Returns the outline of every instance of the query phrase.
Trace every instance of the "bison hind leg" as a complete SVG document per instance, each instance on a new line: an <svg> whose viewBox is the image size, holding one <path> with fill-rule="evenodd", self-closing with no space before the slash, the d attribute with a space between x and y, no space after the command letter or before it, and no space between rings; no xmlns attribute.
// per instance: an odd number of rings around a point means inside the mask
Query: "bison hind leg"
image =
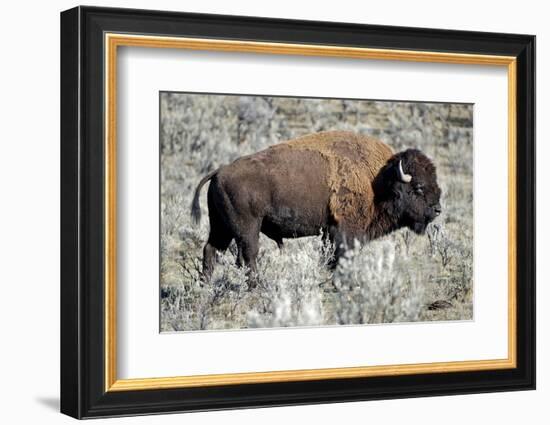
<svg viewBox="0 0 550 425"><path fill-rule="evenodd" d="M257 285L257 273L256 260L259 250L259 239L260 227L259 223L249 222L248 225L243 233L235 237L238 249L238 263L243 264L248 267L248 279L249 289L254 289Z"/></svg>
<svg viewBox="0 0 550 425"><path fill-rule="evenodd" d="M208 240L203 249L203 276L206 282L210 281L211 276L213 272L215 260L216 252L219 251L223 252L228 248L230 243L231 243L232 237L227 236L224 238L220 238L216 236L212 237L212 233L211 233Z"/></svg>
<svg viewBox="0 0 550 425"><path fill-rule="evenodd" d="M219 225L215 219L211 216L210 221L211 227L208 240L203 249L203 265L202 276L205 281L209 282L213 273L216 256L217 251L223 252L228 248L234 236L223 226Z"/></svg>

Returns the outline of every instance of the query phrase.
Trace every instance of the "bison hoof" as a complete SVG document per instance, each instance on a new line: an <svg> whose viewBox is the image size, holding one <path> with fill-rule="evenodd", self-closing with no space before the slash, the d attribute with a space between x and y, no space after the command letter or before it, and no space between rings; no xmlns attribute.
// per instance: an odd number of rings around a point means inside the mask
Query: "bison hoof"
<svg viewBox="0 0 550 425"><path fill-rule="evenodd" d="M258 281L256 276L250 276L248 280L248 290L251 291L257 287L258 285Z"/></svg>

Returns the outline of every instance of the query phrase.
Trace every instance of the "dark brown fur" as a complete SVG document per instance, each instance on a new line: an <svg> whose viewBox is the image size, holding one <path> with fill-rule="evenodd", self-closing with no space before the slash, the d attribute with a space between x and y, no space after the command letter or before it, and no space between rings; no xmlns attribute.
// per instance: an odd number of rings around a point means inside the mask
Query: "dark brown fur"
<svg viewBox="0 0 550 425"><path fill-rule="evenodd" d="M210 234L203 252L203 273L208 280L213 270L216 250L224 251L235 238L238 249L238 263L247 265L253 275L256 271L256 259L260 231L282 247L283 239L317 235L321 230L335 245L337 259L351 240L369 241L405 226L423 234L427 225L440 211L439 201L440 193L433 164L419 150L408 150L394 155L390 147L375 139L348 132L322 132L276 145L252 155L243 157L205 176L197 187L192 207L192 216L198 221L200 217L199 195L201 187L209 180L208 199ZM409 184L402 181L398 170L399 160L405 173L413 175Z"/></svg>

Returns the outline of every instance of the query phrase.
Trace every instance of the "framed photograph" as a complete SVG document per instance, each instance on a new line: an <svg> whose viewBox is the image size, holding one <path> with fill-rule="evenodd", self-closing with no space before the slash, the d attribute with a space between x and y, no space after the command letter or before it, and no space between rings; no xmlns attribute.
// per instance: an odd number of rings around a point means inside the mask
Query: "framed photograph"
<svg viewBox="0 0 550 425"><path fill-rule="evenodd" d="M61 261L61 412L80 418L535 389L535 36L119 9L79 7L61 13Z"/></svg>

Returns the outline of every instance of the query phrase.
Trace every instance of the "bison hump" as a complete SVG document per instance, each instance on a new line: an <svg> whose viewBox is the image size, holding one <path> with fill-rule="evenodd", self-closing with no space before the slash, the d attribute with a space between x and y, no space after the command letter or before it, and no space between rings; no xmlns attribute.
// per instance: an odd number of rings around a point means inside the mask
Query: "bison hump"
<svg viewBox="0 0 550 425"><path fill-rule="evenodd" d="M375 138L369 136L346 131L330 131L307 135L284 143L289 148L299 150L309 150L319 152L328 164L328 184L330 191L329 210L336 222L345 221L348 226L364 228L369 224L372 213L374 195L372 183L379 171L394 154L393 150L386 144Z"/></svg>

